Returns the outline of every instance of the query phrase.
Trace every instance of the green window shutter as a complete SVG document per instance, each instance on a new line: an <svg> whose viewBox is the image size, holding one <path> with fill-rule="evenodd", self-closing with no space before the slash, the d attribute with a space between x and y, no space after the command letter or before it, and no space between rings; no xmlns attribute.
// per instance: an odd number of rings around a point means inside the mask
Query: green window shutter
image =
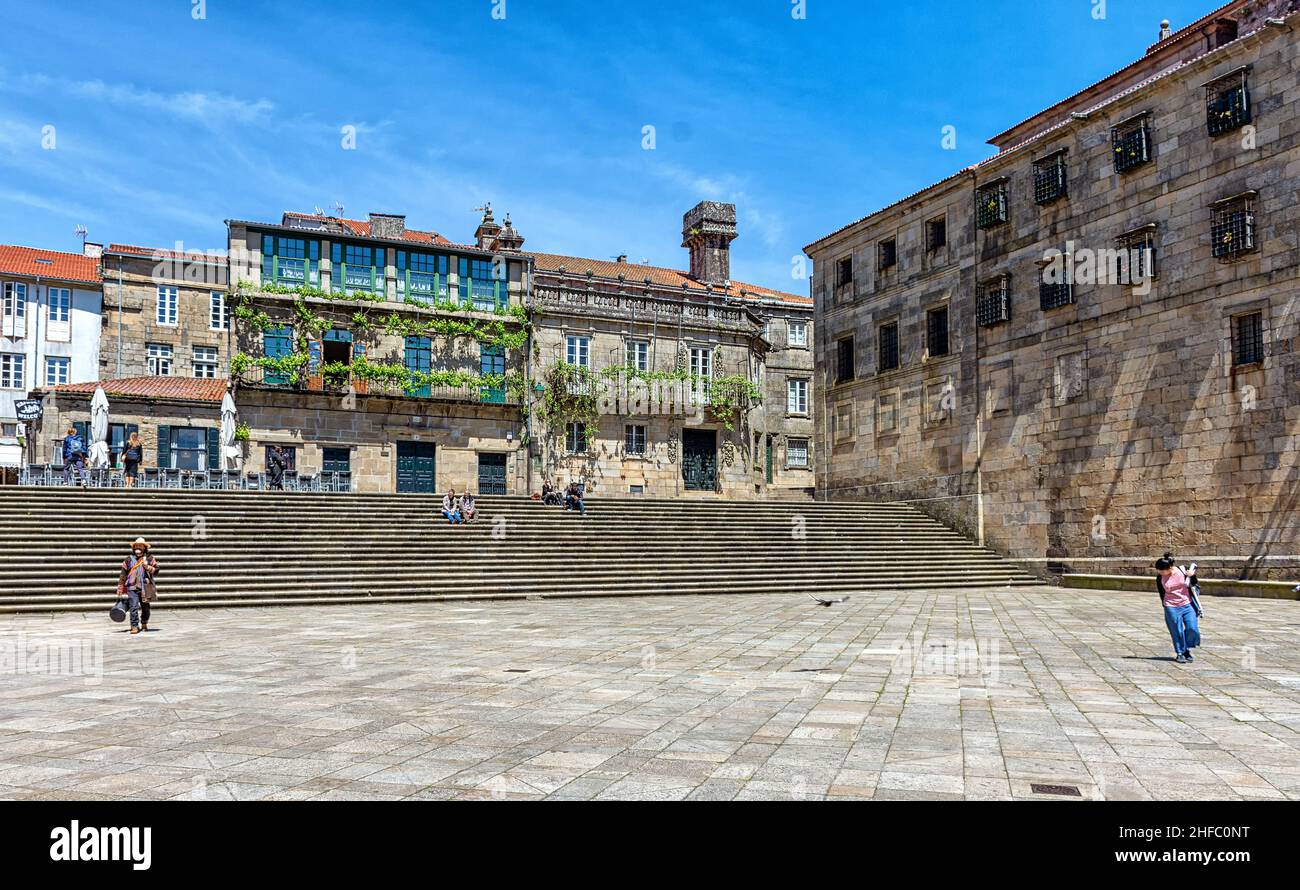
<svg viewBox="0 0 1300 890"><path fill-rule="evenodd" d="M221 469L219 428L211 427L206 430L207 438L207 461L208 469L215 471Z"/></svg>
<svg viewBox="0 0 1300 890"><path fill-rule="evenodd" d="M170 426L159 426L157 436L157 453L158 467L167 469L170 465L170 445L171 431Z"/></svg>

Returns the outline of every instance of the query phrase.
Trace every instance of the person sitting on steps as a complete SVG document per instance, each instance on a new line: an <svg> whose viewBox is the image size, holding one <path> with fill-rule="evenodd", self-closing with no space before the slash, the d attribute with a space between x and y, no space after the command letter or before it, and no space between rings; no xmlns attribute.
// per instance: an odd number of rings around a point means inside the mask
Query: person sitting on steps
<svg viewBox="0 0 1300 890"><path fill-rule="evenodd" d="M552 506L560 505L561 502L559 493L549 479L545 479L542 489L541 498L543 505Z"/></svg>
<svg viewBox="0 0 1300 890"><path fill-rule="evenodd" d="M458 500L454 488L448 490L448 492L444 497L442 503L442 515L452 524L457 524L462 522Z"/></svg>
<svg viewBox="0 0 1300 890"><path fill-rule="evenodd" d="M475 522L477 518L477 511L476 502L473 494L468 490L466 490L459 503L461 522L467 524Z"/></svg>
<svg viewBox="0 0 1300 890"><path fill-rule="evenodd" d="M576 509L583 516L585 516L584 492L577 482L571 482L567 491L564 503L565 503L565 512Z"/></svg>

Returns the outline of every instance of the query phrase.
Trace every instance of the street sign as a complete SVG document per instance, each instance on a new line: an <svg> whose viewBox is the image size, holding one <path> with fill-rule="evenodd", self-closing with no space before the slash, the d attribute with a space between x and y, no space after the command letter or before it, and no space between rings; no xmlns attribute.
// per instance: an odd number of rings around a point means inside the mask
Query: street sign
<svg viewBox="0 0 1300 890"><path fill-rule="evenodd" d="M21 421L28 422L38 420L42 417L43 409L41 400L18 400L14 403L16 411L17 419Z"/></svg>

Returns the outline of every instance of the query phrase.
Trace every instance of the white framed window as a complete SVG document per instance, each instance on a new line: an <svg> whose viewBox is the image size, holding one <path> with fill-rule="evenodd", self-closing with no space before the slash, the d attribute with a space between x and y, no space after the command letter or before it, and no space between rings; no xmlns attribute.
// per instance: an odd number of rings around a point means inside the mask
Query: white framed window
<svg viewBox="0 0 1300 890"><path fill-rule="evenodd" d="M707 402L709 386L713 376L713 367L712 360L713 350L709 347L691 347L689 351L689 372L691 376L691 396L693 404L703 404Z"/></svg>
<svg viewBox="0 0 1300 890"><path fill-rule="evenodd" d="M226 302L226 295L224 291L213 290L210 294L210 329L224 331L229 329L229 314Z"/></svg>
<svg viewBox="0 0 1300 890"><path fill-rule="evenodd" d="M808 414L808 387L809 381L805 379L788 379L787 384L787 414Z"/></svg>
<svg viewBox="0 0 1300 890"><path fill-rule="evenodd" d="M64 385L70 383L70 357L47 357L46 364L45 386L52 386Z"/></svg>
<svg viewBox="0 0 1300 890"><path fill-rule="evenodd" d="M178 325L178 289L173 286L158 286L156 320L158 325L174 326Z"/></svg>
<svg viewBox="0 0 1300 890"><path fill-rule="evenodd" d="M568 335L566 339L566 360L568 364L586 368L590 368L590 338L573 335Z"/></svg>
<svg viewBox="0 0 1300 890"><path fill-rule="evenodd" d="M13 338L20 338L25 337L25 322L27 298L27 284L19 282L3 282L3 326L2 335Z"/></svg>
<svg viewBox="0 0 1300 890"><path fill-rule="evenodd" d="M47 287L46 291L47 301L47 321L46 339L51 341L66 342L70 341L70 324L71 292L69 288Z"/></svg>
<svg viewBox="0 0 1300 890"><path fill-rule="evenodd" d="M218 348L211 346L195 346L193 360L194 374L195 378L213 378L217 377L218 361Z"/></svg>
<svg viewBox="0 0 1300 890"><path fill-rule="evenodd" d="M5 353L0 355L0 389L25 390L25 355Z"/></svg>
<svg viewBox="0 0 1300 890"><path fill-rule="evenodd" d="M805 438L789 438L787 442L787 465L792 468L805 468L809 466L808 446L809 440Z"/></svg>
<svg viewBox="0 0 1300 890"><path fill-rule="evenodd" d="M148 373L152 376L168 376L172 375L173 349L171 345L149 343L147 347L147 355Z"/></svg>
<svg viewBox="0 0 1300 890"><path fill-rule="evenodd" d="M572 454L585 454L587 450L586 424L581 422L569 422L566 429L566 450Z"/></svg>
<svg viewBox="0 0 1300 890"><path fill-rule="evenodd" d="M0 438L11 439L17 437L17 423L7 423L0 423Z"/></svg>
<svg viewBox="0 0 1300 890"><path fill-rule="evenodd" d="M807 347L807 322L790 321L788 324L788 330L789 334L788 338L790 347Z"/></svg>
<svg viewBox="0 0 1300 890"><path fill-rule="evenodd" d="M649 341L631 340L627 342L626 365L636 371L645 372L649 370Z"/></svg>
<svg viewBox="0 0 1300 890"><path fill-rule="evenodd" d="M630 456L644 456L647 452L647 428L643 425L625 425L625 444L626 454Z"/></svg>

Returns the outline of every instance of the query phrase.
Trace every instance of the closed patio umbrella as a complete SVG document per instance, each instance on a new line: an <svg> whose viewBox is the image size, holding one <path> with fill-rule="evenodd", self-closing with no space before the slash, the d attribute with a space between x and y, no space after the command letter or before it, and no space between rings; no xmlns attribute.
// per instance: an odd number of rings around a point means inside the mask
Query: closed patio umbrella
<svg viewBox="0 0 1300 890"><path fill-rule="evenodd" d="M223 398L221 410L220 435L220 445L223 461L221 466L225 469L238 469L237 463L242 451L236 446L236 422L237 410L231 394L227 392Z"/></svg>
<svg viewBox="0 0 1300 890"><path fill-rule="evenodd" d="M105 393L102 387L97 387L93 395L90 408L91 420L91 435L92 443L89 450L90 466L94 468L104 468L110 466L110 454L107 442L109 426L109 404Z"/></svg>

